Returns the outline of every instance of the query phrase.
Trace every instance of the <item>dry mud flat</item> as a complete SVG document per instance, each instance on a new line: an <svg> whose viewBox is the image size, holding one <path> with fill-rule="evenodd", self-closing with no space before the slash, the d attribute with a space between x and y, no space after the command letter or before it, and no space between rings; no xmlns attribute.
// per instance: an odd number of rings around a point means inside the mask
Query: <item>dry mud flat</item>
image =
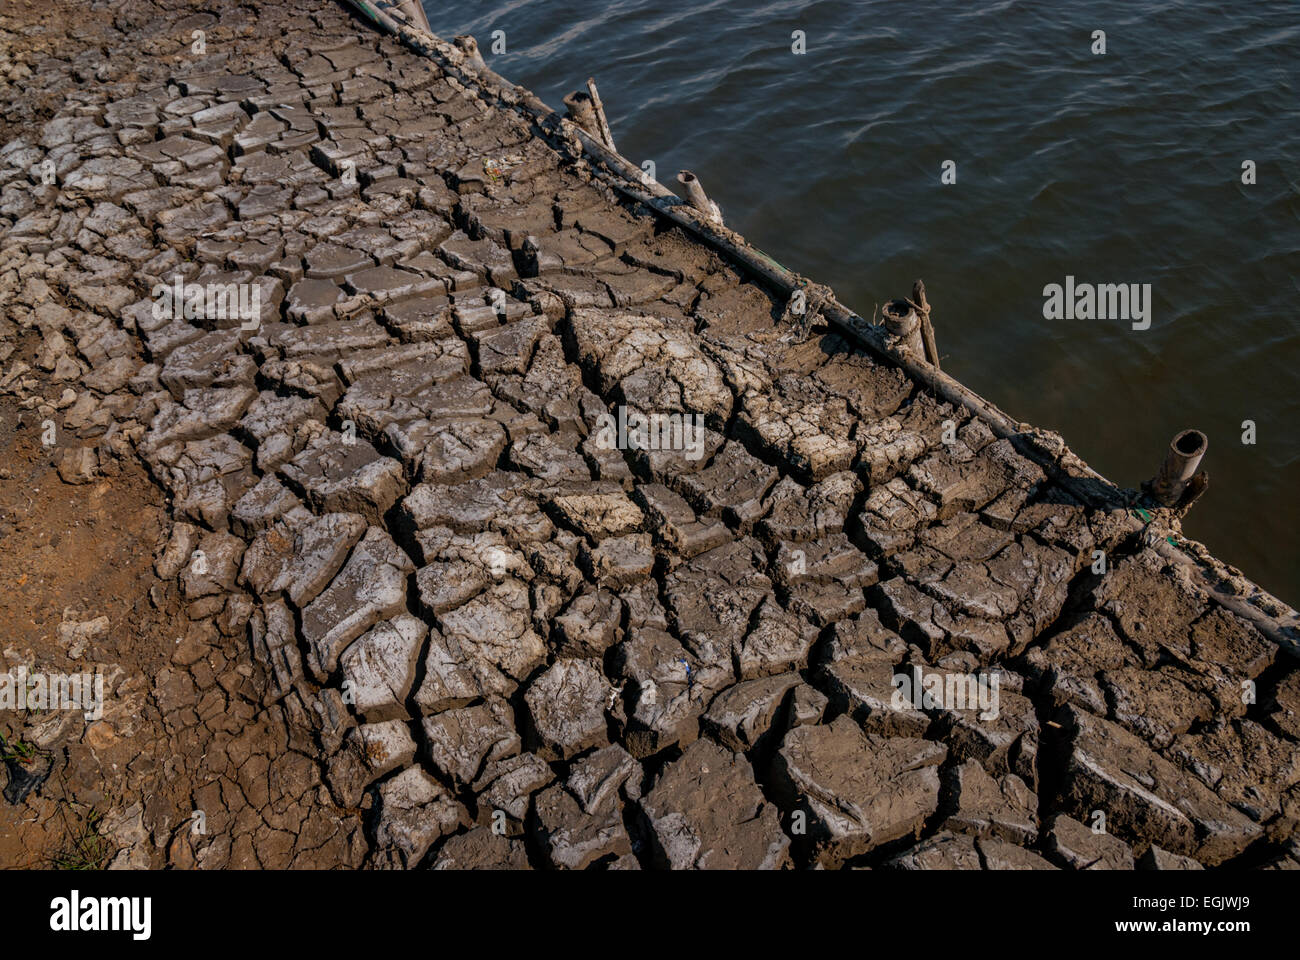
<svg viewBox="0 0 1300 960"><path fill-rule="evenodd" d="M79 624L4 654L51 670L119 663L102 721L7 714L9 738L34 743L54 773L8 812L18 848L35 858L53 798L99 806L115 866L756 868L866 866L891 869L1300 867L1300 678L1296 662L1133 536L1125 507L1087 508L987 427L826 330L798 343L774 299L706 249L615 198L507 107L474 94L332 3L169 4L128 1L0 17L0 355L0 388L21 411L31 470L57 471L67 495L144 468L160 495L153 579L112 640ZM702 452L607 449L596 425L617 410L702 417ZM160 317L154 289L182 283L256 285L258 320ZM996 704L894 703L892 677L979 674L998 684ZM33 440L47 419L59 426L54 449ZM1105 575L1090 572L1096 549L1109 558Z"/></svg>

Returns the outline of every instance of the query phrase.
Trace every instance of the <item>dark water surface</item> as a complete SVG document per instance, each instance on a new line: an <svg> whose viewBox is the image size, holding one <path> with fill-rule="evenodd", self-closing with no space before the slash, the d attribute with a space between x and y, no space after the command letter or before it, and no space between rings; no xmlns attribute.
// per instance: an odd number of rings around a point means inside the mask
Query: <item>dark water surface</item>
<svg viewBox="0 0 1300 960"><path fill-rule="evenodd" d="M925 278L945 370L1022 420L1057 431L1095 468L1124 487L1152 476L1171 436L1186 426L1208 433L1211 488L1184 524L1187 533L1291 603L1300 602L1300 428L1300 309L1300 2L1267 0L1223 6L1180 2L1122 3L664 0L425 2L434 31L444 36L473 33L491 67L561 109L563 96L595 75L620 152L637 163L654 160L658 179L673 187L678 169L695 170L730 225L782 263L834 287L841 300L864 315ZM1151 328L1135 331L1127 320L1044 320L1044 286L1069 276L1080 282L1152 284ZM806 32L806 55L790 52L795 29ZM940 183L945 160L956 161L956 184ZM506 53L490 52L494 30L506 31ZM1245 419L1256 423L1257 444L1241 443ZM1092 54L1094 30L1105 30L1107 53ZM1257 184L1242 184L1244 160L1255 161Z"/></svg>

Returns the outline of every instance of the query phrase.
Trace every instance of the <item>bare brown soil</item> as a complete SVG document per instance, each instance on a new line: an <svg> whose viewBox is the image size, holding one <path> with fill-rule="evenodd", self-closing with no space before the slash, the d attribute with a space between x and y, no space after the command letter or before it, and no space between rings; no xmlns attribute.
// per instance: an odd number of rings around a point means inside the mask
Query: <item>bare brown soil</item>
<svg viewBox="0 0 1300 960"><path fill-rule="evenodd" d="M433 65L327 2L190 5L173 0L125 0L0 15L0 264L1 626L6 670L102 675L105 713L0 711L8 759L0 864L188 868L382 867L1052 869L1300 866L1300 672L1289 657L1143 538L1128 491L1062 483L1088 475L1058 437L1002 427L926 389L926 380L808 316L796 324L782 299L702 245L617 195L477 71ZM261 316L156 311L160 281L255 287L266 295ZM692 419L697 448L614 441L629 413ZM980 679L981 701L920 695L922 680L954 685ZM918 685L906 703L893 696L900 674Z"/></svg>

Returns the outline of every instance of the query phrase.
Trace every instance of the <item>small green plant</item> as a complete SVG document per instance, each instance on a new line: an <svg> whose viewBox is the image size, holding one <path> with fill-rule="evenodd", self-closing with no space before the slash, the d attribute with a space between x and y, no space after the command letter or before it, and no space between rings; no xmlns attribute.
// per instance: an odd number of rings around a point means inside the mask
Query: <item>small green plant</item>
<svg viewBox="0 0 1300 960"><path fill-rule="evenodd" d="M111 853L107 839L99 834L98 829L103 815L91 808L76 828L69 824L69 837L62 848L50 858L50 867L57 870L101 870L105 868ZM65 810L64 817L66 823L67 815Z"/></svg>
<svg viewBox="0 0 1300 960"><path fill-rule="evenodd" d="M21 739L17 739L11 742L7 740L4 736L0 735L0 760L12 760L25 764L31 764L35 759L37 754L35 746Z"/></svg>

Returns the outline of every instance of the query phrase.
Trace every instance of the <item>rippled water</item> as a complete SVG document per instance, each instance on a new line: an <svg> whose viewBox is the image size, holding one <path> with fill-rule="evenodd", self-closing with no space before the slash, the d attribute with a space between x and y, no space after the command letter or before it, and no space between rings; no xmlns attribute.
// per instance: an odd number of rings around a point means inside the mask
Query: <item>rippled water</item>
<svg viewBox="0 0 1300 960"><path fill-rule="evenodd" d="M1300 122L1296 88L1300 57L1300 9L1294 0L1215 6L1180 2L1072 5L1049 3L673 0L428 2L429 21L440 35L474 34L492 67L554 105L595 75L620 152L639 163L650 158L667 185L683 167L695 171L732 226L784 264L833 286L843 301L864 314L925 278L945 370L1019 418L1061 432L1076 451L1117 484L1133 486L1152 475L1172 434L1192 425L1208 433L1211 488L1185 523L1186 531L1291 603L1300 602L1298 328L1300 281ZM1043 288L1069 274L1081 282L1152 284L1152 326L1140 332L1123 320L1044 320ZM956 184L939 182L943 161L956 161ZM1091 53L1093 30L1105 30L1107 54ZM1255 421L1258 443L1242 444L1242 421ZM490 53L493 30L505 30L507 52ZM1257 184L1241 183L1243 160L1256 163ZM806 55L790 52L795 29L806 32Z"/></svg>

